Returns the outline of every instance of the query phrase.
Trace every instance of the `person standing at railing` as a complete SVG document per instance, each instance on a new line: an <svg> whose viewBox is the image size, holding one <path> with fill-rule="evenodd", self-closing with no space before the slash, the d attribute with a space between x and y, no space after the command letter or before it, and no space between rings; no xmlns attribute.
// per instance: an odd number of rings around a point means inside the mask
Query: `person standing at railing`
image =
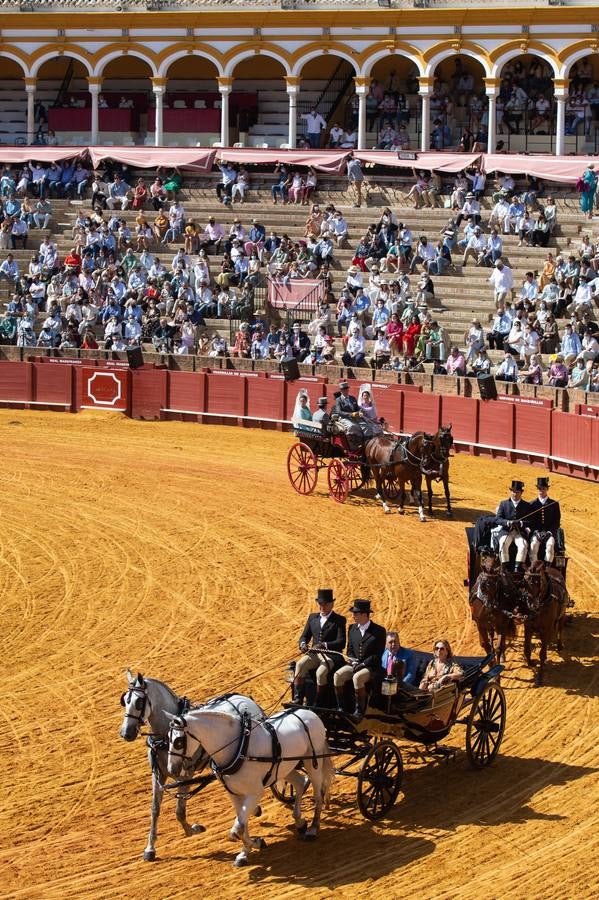
<svg viewBox="0 0 599 900"><path fill-rule="evenodd" d="M311 148L316 149L320 147L321 133L326 127L326 122L320 113L317 112L314 106L309 113L302 113L301 118L305 120L306 126L307 137Z"/></svg>

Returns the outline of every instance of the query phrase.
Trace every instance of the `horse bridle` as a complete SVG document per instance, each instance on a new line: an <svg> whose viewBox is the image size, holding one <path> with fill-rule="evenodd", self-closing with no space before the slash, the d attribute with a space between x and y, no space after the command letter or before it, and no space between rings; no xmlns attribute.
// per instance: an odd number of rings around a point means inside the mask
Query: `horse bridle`
<svg viewBox="0 0 599 900"><path fill-rule="evenodd" d="M145 724L146 716L146 706L149 700L145 686L133 686L129 685L129 690L122 694L120 700L121 706L125 708L125 712L124 717L132 719L138 722L138 728ZM136 716L133 712L127 712L127 704L131 702L131 695L142 695L135 698L134 709L141 714Z"/></svg>
<svg viewBox="0 0 599 900"><path fill-rule="evenodd" d="M187 747L187 738L189 733L187 729L187 724L184 716L172 718L168 732L168 754L180 758L184 761L190 761L194 758L186 755ZM183 731L182 735L175 738L171 737L174 730Z"/></svg>

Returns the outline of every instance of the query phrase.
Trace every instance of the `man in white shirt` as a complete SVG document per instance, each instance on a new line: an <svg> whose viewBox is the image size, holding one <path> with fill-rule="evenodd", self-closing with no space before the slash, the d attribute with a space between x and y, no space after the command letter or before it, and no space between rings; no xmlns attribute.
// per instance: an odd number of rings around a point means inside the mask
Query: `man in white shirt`
<svg viewBox="0 0 599 900"><path fill-rule="evenodd" d="M513 276L511 268L505 265L502 259L498 259L488 280L492 285L494 289L494 296L495 304L497 308L511 298L513 287Z"/></svg>
<svg viewBox="0 0 599 900"><path fill-rule="evenodd" d="M497 230L494 227L487 239L484 256L484 262L486 265L493 266L497 260L501 258L503 246L502 241L498 234Z"/></svg>
<svg viewBox="0 0 599 900"><path fill-rule="evenodd" d="M363 367L365 358L365 341L359 330L348 339L345 351L342 356L343 364L349 367Z"/></svg>
<svg viewBox="0 0 599 900"><path fill-rule="evenodd" d="M323 117L317 112L315 108L312 108L310 113L302 114L301 118L305 120L306 126L307 137L311 148L316 149L320 147L321 131L326 128L326 123Z"/></svg>
<svg viewBox="0 0 599 900"><path fill-rule="evenodd" d="M335 148L339 146L341 142L342 138L344 134L344 130L339 123L334 123L330 131L329 136L329 141L328 146L331 148Z"/></svg>
<svg viewBox="0 0 599 900"><path fill-rule="evenodd" d="M511 353L507 352L506 351L504 359L498 368L495 374L495 379L509 382L516 382L518 377L518 366Z"/></svg>
<svg viewBox="0 0 599 900"><path fill-rule="evenodd" d="M530 271L525 274L525 275L520 292L520 300L523 301L527 300L533 304L537 297L538 293L538 284L534 277L534 273Z"/></svg>
<svg viewBox="0 0 599 900"><path fill-rule="evenodd" d="M506 216L508 216L510 205L506 197L502 195L495 204L492 210L489 221L489 226L493 227L497 226L500 227L504 226ZM504 227L504 231L509 232L509 224L506 230Z"/></svg>
<svg viewBox="0 0 599 900"><path fill-rule="evenodd" d="M475 260L477 266L482 263L486 246L486 240L479 226L475 226L474 233L467 243L462 262L462 267L466 266L468 258L472 256Z"/></svg>
<svg viewBox="0 0 599 900"><path fill-rule="evenodd" d="M10 282L17 282L19 275L18 265L14 258L13 254L9 253L6 260L4 260L0 266L0 279L5 279Z"/></svg>
<svg viewBox="0 0 599 900"><path fill-rule="evenodd" d="M597 278L592 281L588 281L583 275L580 280L571 304L568 305L567 310L569 313L582 311L584 309L591 309L593 305L593 285Z"/></svg>

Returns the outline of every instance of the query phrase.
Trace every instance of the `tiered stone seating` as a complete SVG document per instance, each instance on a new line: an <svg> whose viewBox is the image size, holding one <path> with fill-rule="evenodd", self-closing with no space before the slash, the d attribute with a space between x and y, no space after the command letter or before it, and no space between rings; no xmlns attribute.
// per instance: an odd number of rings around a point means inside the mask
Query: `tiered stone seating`
<svg viewBox="0 0 599 900"><path fill-rule="evenodd" d="M422 233L435 240L451 212L444 208L416 210L404 204L409 185L396 179L377 178L376 185L371 175L369 204L359 209L351 208L352 198L347 195L345 178L322 178L316 200L322 204L332 202L343 210L349 224L349 241L346 247L335 251L333 274L335 294L342 288L355 245L369 224L378 221L383 206L390 205L402 221L408 223L415 236ZM272 176L255 176L246 203L227 208L217 202L214 192L215 177L193 179L181 194L187 215L203 224L212 213L227 228L237 215L248 229L255 215L267 226L296 240L303 237L308 208L294 205L272 205L268 188ZM455 254L453 274L434 278L436 299L433 307L437 319L446 327L453 343L463 345L464 333L473 317L478 317L485 326L494 310L492 287L487 282L491 270L475 267L471 260L464 270L461 265L461 254ZM571 244L577 247L582 233L596 234L596 226L581 217L574 191L555 192L558 198L558 226L548 249L555 253L568 252ZM505 258L513 270L516 287L527 270L540 271L547 251L541 248L519 247L514 235L504 238ZM82 204L76 201L54 200L55 215L51 228L62 256L72 247L70 231ZM32 230L28 249L15 251L21 271L26 270L31 253L40 244L41 232ZM212 320L207 325L229 339L229 323L223 320ZM177 248L166 246L155 251L168 262ZM0 303L7 303L9 291L7 283L3 281L0 285ZM122 213L124 218L133 222L136 212L129 210ZM483 222L490 209L491 200L484 200ZM155 214L151 208L147 213L151 221ZM491 352L492 359L501 355Z"/></svg>

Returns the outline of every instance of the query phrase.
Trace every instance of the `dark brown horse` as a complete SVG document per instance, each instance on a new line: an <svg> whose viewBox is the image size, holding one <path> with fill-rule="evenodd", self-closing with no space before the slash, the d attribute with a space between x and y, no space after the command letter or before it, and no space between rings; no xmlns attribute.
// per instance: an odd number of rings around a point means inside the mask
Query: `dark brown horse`
<svg viewBox="0 0 599 900"><path fill-rule="evenodd" d="M442 481L447 505L446 516L450 519L453 514L452 510L449 483L449 455L454 442L451 430L451 423L447 426L442 426L433 438L434 451L432 457L433 467L429 470L423 470L427 488L428 498L428 512L431 517L433 513L432 504L432 481Z"/></svg>
<svg viewBox="0 0 599 900"><path fill-rule="evenodd" d="M417 503L420 520L425 521L422 492L422 472L434 464L432 458L434 453L433 436L419 432L404 440L400 440L384 435L378 435L368 441L364 449L365 460L375 479L376 485L376 499L381 501L385 513L392 512L386 501L389 499L387 485L397 483L399 487L399 513L404 514L405 484L410 484Z"/></svg>
<svg viewBox="0 0 599 900"><path fill-rule="evenodd" d="M517 630L515 617L519 601L517 587L508 574L503 572L496 563L489 558L489 562L483 561L483 567L470 593L470 605L473 619L477 627L481 646L487 654L494 653L497 663L504 662L507 643L515 638ZM495 644L498 636L500 641Z"/></svg>
<svg viewBox="0 0 599 900"><path fill-rule="evenodd" d="M563 578L560 572L555 568L546 569L542 560L532 564L524 576L524 592L526 600L527 611L524 621L524 653L527 664L532 668L531 645L533 633L539 636L541 643L539 658L539 667L535 680L537 685L543 684L544 668L547 656L547 649L550 644L555 643L559 652L563 647L563 630L566 613L570 598Z"/></svg>

